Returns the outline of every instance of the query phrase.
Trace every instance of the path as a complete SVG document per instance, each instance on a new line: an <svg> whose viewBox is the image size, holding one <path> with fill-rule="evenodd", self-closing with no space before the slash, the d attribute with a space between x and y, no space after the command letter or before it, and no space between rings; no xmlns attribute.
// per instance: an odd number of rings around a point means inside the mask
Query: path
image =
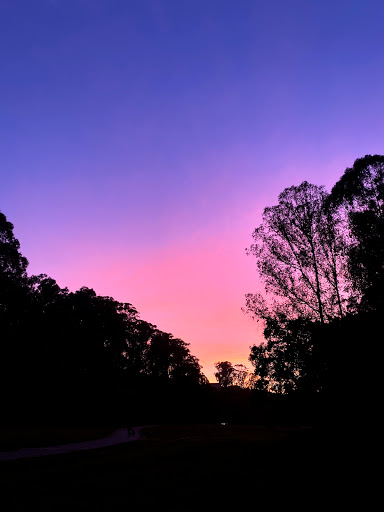
<svg viewBox="0 0 384 512"><path fill-rule="evenodd" d="M79 442L54 446L43 447L25 448L19 449L14 451L0 452L0 461L5 461L45 456L50 455L64 454L76 451L88 450L106 447L125 443L142 439L141 434L141 427L133 427L133 434L129 435L127 428L119 428L107 437L95 440Z"/></svg>

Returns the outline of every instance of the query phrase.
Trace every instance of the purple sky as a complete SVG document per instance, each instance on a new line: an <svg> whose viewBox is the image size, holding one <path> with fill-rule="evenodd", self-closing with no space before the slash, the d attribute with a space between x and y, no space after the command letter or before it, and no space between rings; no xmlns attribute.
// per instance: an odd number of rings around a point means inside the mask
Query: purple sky
<svg viewBox="0 0 384 512"><path fill-rule="evenodd" d="M330 188L357 157L383 152L384 128L384 43L382 35L384 1L345 1L167 0L2 0L0 7L0 209L14 225L23 253L30 261L29 273L46 273L73 291L84 285L122 301L131 302L145 319L187 341L211 381L214 361L223 360L247 364L250 345L261 340L262 329L241 312L245 294L259 287L254 261L244 253L265 206L276 204L278 195L284 188L306 180Z"/></svg>

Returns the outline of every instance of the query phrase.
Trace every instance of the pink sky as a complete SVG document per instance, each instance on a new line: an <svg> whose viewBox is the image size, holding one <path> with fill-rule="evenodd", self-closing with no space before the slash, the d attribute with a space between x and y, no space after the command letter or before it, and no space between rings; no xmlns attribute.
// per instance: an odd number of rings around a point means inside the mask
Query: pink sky
<svg viewBox="0 0 384 512"><path fill-rule="evenodd" d="M107 214L104 207L99 211L91 208L91 204L110 194L119 202L118 187L106 184L105 193L90 193L86 184L78 179L64 180L60 196L63 206L57 205L57 189L49 191L50 201L41 197L49 189L47 184L42 192L30 195L28 186L19 188L15 200L30 206L30 215L23 220L23 230L16 223L15 230L21 241L23 253L30 259L30 273L44 272L56 279L61 286L74 290L84 286L93 287L98 294L111 296L122 302L131 302L138 310L142 318L190 344L190 349L203 366L203 371L210 381L214 382L214 362L226 360L252 368L248 359L250 346L263 340L262 325L250 319L242 310L246 293L261 290L254 259L245 253L245 248L252 243L252 231L259 224L264 206L275 204L282 187L308 179L319 184L322 177L328 189L341 174L342 162L334 161L320 167L315 165L306 169L278 168L270 177L266 173L258 189L230 187L224 177L233 175L238 167L249 172L257 163L243 151L229 151L222 161L217 157L198 164L208 169L221 168L222 183L210 184L197 197L200 205L214 196L216 190L227 196L228 202L217 202L217 214L210 215L204 223L200 218L194 229L180 231L177 215L172 206L163 208L159 214L164 217L165 234L163 243L151 246L140 235L130 234L127 217L117 225L102 222L101 218ZM52 210L59 229L55 230L49 215ZM71 213L64 208L67 201L71 201ZM156 217L153 221L154 230L160 223ZM37 235L41 243L35 244ZM96 215L95 222L91 220L92 215ZM109 196L108 204L114 203Z"/></svg>
<svg viewBox="0 0 384 512"><path fill-rule="evenodd" d="M31 204L31 216L23 221L26 229L14 228L20 239L23 253L30 259L30 273L44 272L56 279L61 286L74 290L86 285L93 288L98 294L111 296L122 302L131 302L138 310L142 318L190 344L191 353L199 359L209 380L214 381L214 362L228 359L234 364L241 363L251 368L248 358L250 345L261 341L261 326L252 320L241 310L245 302L245 294L259 288L254 260L245 254L245 248L252 242L251 234L264 206L257 207L241 198L219 208L217 217L213 216L193 230L172 237L159 247L141 246L140 240L131 240L121 227L108 229L101 225L88 229L88 216L82 205L86 199L78 182L76 195L67 182L64 194L71 198L73 211L83 213L76 226L75 214L72 218L60 208L55 217L61 227L55 232L49 214L53 207L50 201L46 211L39 211L39 194L31 198L26 187L18 190L18 200ZM177 213L171 210L160 214L166 216L165 225L172 231L172 224L178 225ZM221 168L246 164L238 160L222 162ZM215 185L205 191L207 202L212 196ZM42 244L34 243L37 229ZM223 179L222 183L216 189L227 186ZM43 216L46 223L37 225ZM52 190L52 204L56 201ZM199 200L204 203L204 193Z"/></svg>

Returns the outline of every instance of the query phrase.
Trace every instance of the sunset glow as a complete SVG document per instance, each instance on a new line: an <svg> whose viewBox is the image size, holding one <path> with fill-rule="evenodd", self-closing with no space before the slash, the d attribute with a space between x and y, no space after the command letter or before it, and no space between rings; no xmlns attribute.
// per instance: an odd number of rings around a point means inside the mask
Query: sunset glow
<svg viewBox="0 0 384 512"><path fill-rule="evenodd" d="M5 1L0 8L0 37L2 53L0 162L1 168L0 209L13 224L31 274L46 273L72 292L85 285L104 295L133 304L144 319L190 344L191 353L199 359L206 376L214 383L214 362L226 360L252 367L248 360L251 345L262 341L262 327L244 314L245 294L261 289L253 259L245 254L265 207L276 204L280 191L305 180L330 188L358 156L383 152L384 129L382 20L384 4L378 1L346 2L224 1L70 1Z"/></svg>

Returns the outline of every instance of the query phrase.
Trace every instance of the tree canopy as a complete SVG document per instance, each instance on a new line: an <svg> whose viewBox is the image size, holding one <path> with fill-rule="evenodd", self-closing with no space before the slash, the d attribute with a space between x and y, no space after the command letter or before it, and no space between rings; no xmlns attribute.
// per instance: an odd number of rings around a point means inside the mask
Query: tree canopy
<svg viewBox="0 0 384 512"><path fill-rule="evenodd" d="M361 375L367 375L369 365L362 356L358 362L350 355L361 353L361 331L372 332L367 322L376 326L384 308L384 157L379 155L367 155L355 161L353 167L347 169L328 194L323 187L305 183L287 188L280 195L277 206L265 208L261 224L253 233L254 244L246 251L256 258L257 269L264 287L265 294L246 294L246 310L255 318L263 321L265 342L251 347L250 359L255 369L255 388L283 394L297 392L323 393L342 388L351 377L341 361L353 361ZM348 369L352 373L352 363Z"/></svg>
<svg viewBox="0 0 384 512"><path fill-rule="evenodd" d="M265 292L271 296L269 303L259 294L248 294L247 299L247 309L257 317L265 319L274 315L284 314L289 317L297 317L304 316L324 323L328 319L337 315L342 316L348 301L348 284L344 253L345 243L342 232L338 229L339 221L324 206L327 195L325 188L305 183L285 189L279 196L279 202L276 206L265 208L261 225L253 231L254 242L247 251L256 257L258 273L265 286Z"/></svg>
<svg viewBox="0 0 384 512"><path fill-rule="evenodd" d="M329 203L334 208L346 212L351 239L348 249L348 262L354 288L362 294L362 303L365 308L376 308L383 304L384 268L384 156L376 155L368 155L356 160L352 168L347 168L342 176L332 189L329 199Z"/></svg>
<svg viewBox="0 0 384 512"><path fill-rule="evenodd" d="M163 332L154 325L141 319L138 312L132 304L119 302L110 297L98 295L93 289L85 287L73 292L59 286L55 280L44 274L27 276L28 261L20 253L20 245L13 233L13 226L0 212L0 322L1 342L0 347L1 383L4 404L8 401L8 417L15 416L31 407L41 418L49 412L53 416L59 409L67 411L67 415L86 414L89 408L107 411L125 389L125 400L133 388L151 389L164 387L173 383L179 386L198 386L206 381L197 358L190 353L189 344L169 333ZM118 406L123 409L129 405L123 403ZM11 390L7 397L5 389Z"/></svg>

